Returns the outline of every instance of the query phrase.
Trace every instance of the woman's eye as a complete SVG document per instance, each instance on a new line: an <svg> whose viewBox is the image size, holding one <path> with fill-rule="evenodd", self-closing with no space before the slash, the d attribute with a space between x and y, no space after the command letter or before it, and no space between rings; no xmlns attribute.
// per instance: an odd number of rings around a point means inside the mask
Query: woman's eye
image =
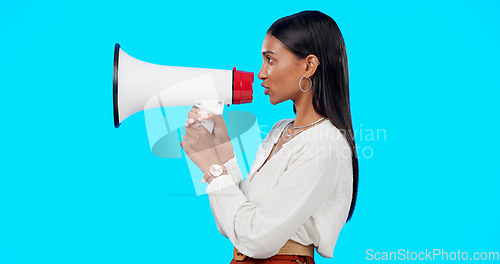
<svg viewBox="0 0 500 264"><path fill-rule="evenodd" d="M270 57L267 57L268 62L270 63L274 61L275 60Z"/></svg>

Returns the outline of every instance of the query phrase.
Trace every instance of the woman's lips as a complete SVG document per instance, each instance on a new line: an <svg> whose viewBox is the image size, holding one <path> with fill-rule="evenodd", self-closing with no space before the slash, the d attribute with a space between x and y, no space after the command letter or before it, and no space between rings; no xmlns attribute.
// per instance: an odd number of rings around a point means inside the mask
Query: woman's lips
<svg viewBox="0 0 500 264"><path fill-rule="evenodd" d="M265 88L264 93L266 95L270 94L269 93L269 88L263 83L260 85Z"/></svg>

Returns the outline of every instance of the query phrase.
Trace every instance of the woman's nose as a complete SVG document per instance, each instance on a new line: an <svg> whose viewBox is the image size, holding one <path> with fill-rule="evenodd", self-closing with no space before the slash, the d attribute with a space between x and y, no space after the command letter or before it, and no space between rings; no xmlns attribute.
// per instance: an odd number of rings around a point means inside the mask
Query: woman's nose
<svg viewBox="0 0 500 264"><path fill-rule="evenodd" d="M262 80L266 79L267 77L267 72L264 66L265 65L263 65L260 70L258 74L258 78Z"/></svg>

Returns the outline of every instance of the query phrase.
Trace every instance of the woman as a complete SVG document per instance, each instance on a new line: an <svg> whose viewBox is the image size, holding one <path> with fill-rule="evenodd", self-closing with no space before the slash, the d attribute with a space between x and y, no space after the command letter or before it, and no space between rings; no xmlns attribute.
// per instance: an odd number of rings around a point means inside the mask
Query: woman
<svg viewBox="0 0 500 264"><path fill-rule="evenodd" d="M230 240L235 246L232 263L268 263L272 260L280 260L284 262L314 263L314 247L322 257L332 258L337 238L344 223L351 218L355 206L358 181L358 164L350 111L347 56L343 37L337 25L332 18L318 11L304 11L278 20L269 29L262 45L263 65L258 75L272 105L288 100L293 100L296 118L282 120L276 123L263 141L249 174L243 183L223 117L215 115L202 115L195 106L188 114L186 133L181 144L186 153L204 173L204 180L208 183L207 192L219 232ZM215 124L212 135L199 123L205 119L213 120Z"/></svg>

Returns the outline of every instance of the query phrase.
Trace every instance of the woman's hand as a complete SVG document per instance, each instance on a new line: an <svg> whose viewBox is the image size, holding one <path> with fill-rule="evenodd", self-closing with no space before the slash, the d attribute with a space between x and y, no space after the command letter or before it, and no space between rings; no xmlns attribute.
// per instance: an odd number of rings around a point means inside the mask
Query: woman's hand
<svg viewBox="0 0 500 264"><path fill-rule="evenodd" d="M215 149L222 164L225 163L234 156L234 152L232 144L229 137L228 132L227 126L223 117L222 116L211 113L207 115L203 114L195 105L188 114L188 122L190 117L193 121L193 126L205 120L212 120L214 123L214 127L212 133L212 144Z"/></svg>
<svg viewBox="0 0 500 264"><path fill-rule="evenodd" d="M186 134L182 137L184 141L181 141L181 146L189 157L200 169L203 173L207 172L211 165L216 163L219 164L223 164L219 158L216 150L213 144L213 137L211 133L203 126L199 122L195 122L192 118L188 118L186 125ZM193 112L189 112L188 116L192 115Z"/></svg>

